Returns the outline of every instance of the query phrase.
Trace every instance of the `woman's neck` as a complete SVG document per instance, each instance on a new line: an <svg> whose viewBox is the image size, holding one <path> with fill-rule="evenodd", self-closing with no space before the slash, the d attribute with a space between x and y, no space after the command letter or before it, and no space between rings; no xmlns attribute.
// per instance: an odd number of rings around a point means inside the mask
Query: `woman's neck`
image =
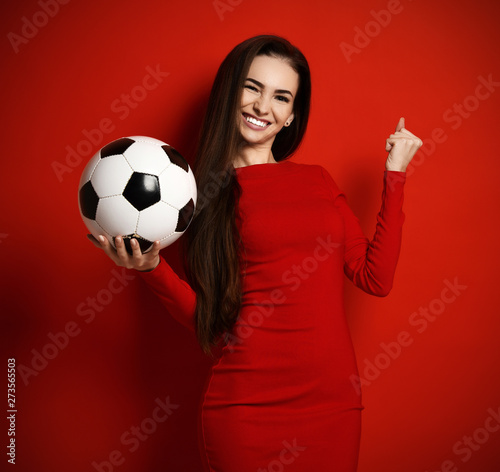
<svg viewBox="0 0 500 472"><path fill-rule="evenodd" d="M266 146L258 147L251 146L246 145L240 149L237 156L233 161L233 165L235 168L258 164L272 163L276 163L276 160L274 158L270 147Z"/></svg>

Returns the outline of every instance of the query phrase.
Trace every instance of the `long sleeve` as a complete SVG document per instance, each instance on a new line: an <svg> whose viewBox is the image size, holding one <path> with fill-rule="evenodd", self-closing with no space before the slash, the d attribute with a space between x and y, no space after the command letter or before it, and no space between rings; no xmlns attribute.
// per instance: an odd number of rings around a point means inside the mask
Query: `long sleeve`
<svg viewBox="0 0 500 472"><path fill-rule="evenodd" d="M164 259L160 255L160 263L152 272L139 272L141 277L158 297L169 313L173 317L184 326L194 331L195 327L194 320L194 315L196 304L196 294L187 282L181 279Z"/></svg>
<svg viewBox="0 0 500 472"><path fill-rule="evenodd" d="M402 227L405 217L402 210L404 185L406 177L404 172L384 171L384 183L382 195L382 205L377 217L376 231L373 238L370 242L364 235L358 220L347 204L345 196L338 188L326 171L323 172L332 190L336 207L343 217L345 226L345 240L344 273L357 287L370 294L378 296L386 296L392 288L395 271L399 256L401 245Z"/></svg>

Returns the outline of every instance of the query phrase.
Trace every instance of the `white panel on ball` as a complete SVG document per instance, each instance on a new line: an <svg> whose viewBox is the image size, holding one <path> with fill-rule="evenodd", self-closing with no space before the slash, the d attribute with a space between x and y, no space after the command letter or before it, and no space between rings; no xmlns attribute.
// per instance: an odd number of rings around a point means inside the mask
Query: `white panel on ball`
<svg viewBox="0 0 500 472"><path fill-rule="evenodd" d="M96 167L100 160L100 154L98 151L90 160L87 164L82 173L82 175L80 180L79 189L84 184L91 179L92 174L93 174Z"/></svg>
<svg viewBox="0 0 500 472"><path fill-rule="evenodd" d="M156 175L160 174L170 163L168 156L162 148L156 144L144 142L138 142L131 145L123 154L134 171Z"/></svg>
<svg viewBox="0 0 500 472"><path fill-rule="evenodd" d="M118 195L122 193L133 172L123 155L115 155L101 159L97 166L91 179L92 184L98 196L102 198L113 195Z"/></svg>
<svg viewBox="0 0 500 472"><path fill-rule="evenodd" d="M159 175L159 180L161 191L161 200L166 202L178 209L180 209L185 206L192 196L190 191L191 187L188 175L183 169L172 163L166 170Z"/></svg>
<svg viewBox="0 0 500 472"><path fill-rule="evenodd" d="M133 139L134 141L155 144L161 146L168 144L158 139L150 137L144 136L129 136L129 139Z"/></svg>
<svg viewBox="0 0 500 472"><path fill-rule="evenodd" d="M160 240L168 238L175 234L175 229L179 215L179 211L166 203L160 201L154 205L140 212L137 228L137 232L142 237L150 241Z"/></svg>
<svg viewBox="0 0 500 472"><path fill-rule="evenodd" d="M82 216L87 227L93 236L94 236L97 240L99 235L104 235L109 239L107 240L111 240L111 235L104 230L95 220L91 220Z"/></svg>
<svg viewBox="0 0 500 472"><path fill-rule="evenodd" d="M196 206L197 200L197 188L195 178L193 173L191 169L188 175L188 180L190 185L191 195Z"/></svg>
<svg viewBox="0 0 500 472"><path fill-rule="evenodd" d="M112 235L127 235L135 233L139 214L139 212L121 195L101 199L97 207L96 220L99 225L104 228L106 232Z"/></svg>

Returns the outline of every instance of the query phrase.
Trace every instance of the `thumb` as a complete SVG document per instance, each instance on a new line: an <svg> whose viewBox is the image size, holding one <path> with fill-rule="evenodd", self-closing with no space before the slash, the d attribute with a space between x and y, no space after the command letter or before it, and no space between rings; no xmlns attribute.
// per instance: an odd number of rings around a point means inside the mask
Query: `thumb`
<svg viewBox="0 0 500 472"><path fill-rule="evenodd" d="M99 241L91 234L87 234L87 237L94 245L95 246L99 248L103 248L102 247Z"/></svg>
<svg viewBox="0 0 500 472"><path fill-rule="evenodd" d="M396 127L396 133L405 127L405 118L403 117L401 117Z"/></svg>

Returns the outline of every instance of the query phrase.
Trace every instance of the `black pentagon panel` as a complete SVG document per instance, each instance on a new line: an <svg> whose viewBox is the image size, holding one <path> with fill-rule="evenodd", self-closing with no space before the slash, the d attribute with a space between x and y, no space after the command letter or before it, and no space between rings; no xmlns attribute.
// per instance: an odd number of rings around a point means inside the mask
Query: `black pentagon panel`
<svg viewBox="0 0 500 472"><path fill-rule="evenodd" d="M125 246L126 250L128 254L132 255L133 251L132 252L131 241L132 239L136 239L138 242L142 253L144 253L151 249L154 243L136 234L132 234L130 235L122 236ZM113 242L116 246L115 242L115 238L113 238Z"/></svg>
<svg viewBox="0 0 500 472"><path fill-rule="evenodd" d="M91 182L87 181L81 188L79 192L79 201L82 214L88 219L95 220L96 214L99 198L93 187Z"/></svg>
<svg viewBox="0 0 500 472"><path fill-rule="evenodd" d="M142 173L134 172L128 182L124 190L123 195L137 210L141 211L157 203L161 198L160 186L158 177L154 175Z"/></svg>
<svg viewBox="0 0 500 472"><path fill-rule="evenodd" d="M186 230L193 217L195 207L194 202L191 198L190 200L183 208L179 210L179 216L177 224L175 231L178 232L182 232Z"/></svg>
<svg viewBox="0 0 500 472"><path fill-rule="evenodd" d="M108 156L123 154L135 141L129 138L120 138L108 144L101 149L100 156L101 158L110 157Z"/></svg>
<svg viewBox="0 0 500 472"><path fill-rule="evenodd" d="M171 162L181 168L186 172L188 172L189 168L187 161L185 160L179 152L172 147L168 145L163 145L162 148L168 156Z"/></svg>

